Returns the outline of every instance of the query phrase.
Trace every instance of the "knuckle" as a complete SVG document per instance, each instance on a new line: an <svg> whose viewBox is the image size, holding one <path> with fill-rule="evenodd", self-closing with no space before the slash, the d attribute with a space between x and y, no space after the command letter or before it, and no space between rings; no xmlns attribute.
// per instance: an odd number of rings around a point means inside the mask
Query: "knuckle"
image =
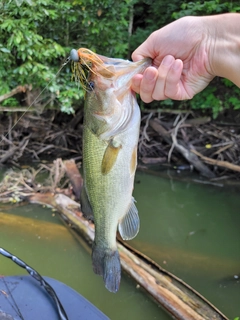
<svg viewBox="0 0 240 320"><path fill-rule="evenodd" d="M140 96L143 102L148 103L152 102L153 100L152 96L150 95L152 94L147 93L149 94L146 94L142 92L141 91Z"/></svg>

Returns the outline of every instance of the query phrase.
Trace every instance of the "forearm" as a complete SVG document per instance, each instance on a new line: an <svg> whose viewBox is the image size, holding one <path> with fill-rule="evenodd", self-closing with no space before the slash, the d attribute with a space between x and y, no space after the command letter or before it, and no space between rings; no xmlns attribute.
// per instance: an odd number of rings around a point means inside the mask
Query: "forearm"
<svg viewBox="0 0 240 320"><path fill-rule="evenodd" d="M211 29L214 25L213 33L215 33L215 41L211 54L212 59L210 63L212 74L218 76L223 77L228 79L240 87L240 14L231 13L233 14L223 14L210 17Z"/></svg>

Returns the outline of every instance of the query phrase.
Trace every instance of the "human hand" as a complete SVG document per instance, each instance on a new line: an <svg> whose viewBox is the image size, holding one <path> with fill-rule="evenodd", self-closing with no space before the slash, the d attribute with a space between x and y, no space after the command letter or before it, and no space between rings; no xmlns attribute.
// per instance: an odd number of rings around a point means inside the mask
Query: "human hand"
<svg viewBox="0 0 240 320"><path fill-rule="evenodd" d="M212 35L212 26L208 17L184 17L154 32L133 52L132 57L133 61L137 61L146 57L151 57L153 60L153 65L147 68L143 74L135 75L132 80L132 89L138 93L144 102L148 103L154 100L162 100L170 98L176 100L181 100L190 99L197 93L203 90L215 76L212 70L211 63L214 45L214 38Z"/></svg>

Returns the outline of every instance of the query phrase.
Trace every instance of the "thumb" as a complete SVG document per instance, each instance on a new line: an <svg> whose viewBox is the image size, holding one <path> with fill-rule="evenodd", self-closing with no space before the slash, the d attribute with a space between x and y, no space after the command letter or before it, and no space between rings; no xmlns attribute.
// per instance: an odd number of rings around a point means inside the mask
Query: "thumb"
<svg viewBox="0 0 240 320"><path fill-rule="evenodd" d="M154 58L153 49L151 45L149 38L139 46L132 54L132 60L135 62L143 59L149 57L153 59Z"/></svg>
<svg viewBox="0 0 240 320"><path fill-rule="evenodd" d="M132 53L132 59L135 63L136 62L145 58L143 55L139 54L138 53L138 49L136 50Z"/></svg>

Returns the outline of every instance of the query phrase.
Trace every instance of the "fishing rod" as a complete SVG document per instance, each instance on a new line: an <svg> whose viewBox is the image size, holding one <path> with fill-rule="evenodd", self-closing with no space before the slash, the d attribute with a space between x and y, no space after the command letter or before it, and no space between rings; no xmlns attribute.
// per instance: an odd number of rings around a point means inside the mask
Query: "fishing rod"
<svg viewBox="0 0 240 320"><path fill-rule="evenodd" d="M0 248L0 254L1 254L5 257L10 259L19 266L25 269L30 275L31 276L40 283L40 285L44 287L44 288L54 301L56 305L58 314L60 320L69 320L67 315L55 291L49 283L34 269L28 265L23 261L9 252L2 248Z"/></svg>

